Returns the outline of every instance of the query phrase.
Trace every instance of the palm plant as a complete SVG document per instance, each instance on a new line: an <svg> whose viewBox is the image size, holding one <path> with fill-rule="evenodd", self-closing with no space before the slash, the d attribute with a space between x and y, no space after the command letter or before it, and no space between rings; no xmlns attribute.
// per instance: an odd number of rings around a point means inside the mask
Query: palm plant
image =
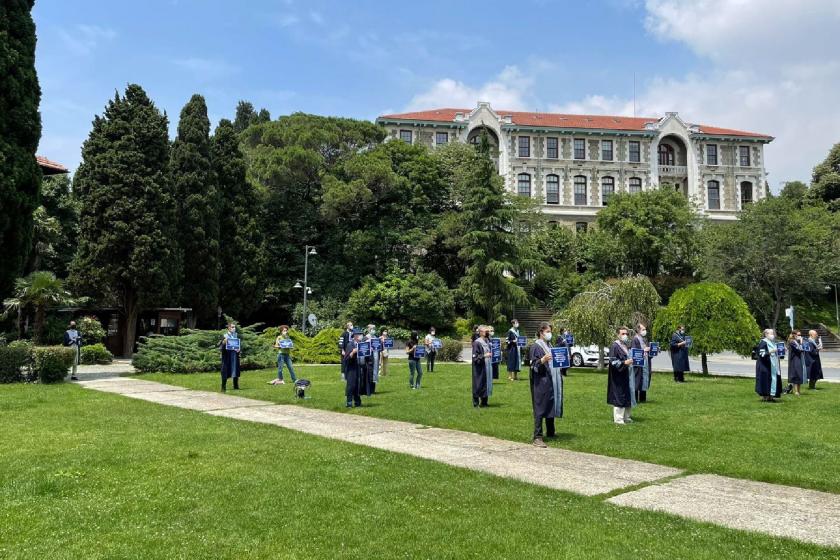
<svg viewBox="0 0 840 560"><path fill-rule="evenodd" d="M36 271L26 277L17 279L15 283L14 296L4 300L5 316L9 316L15 311L18 316L18 326L23 313L27 308L34 308L35 312L34 329L34 337L36 342L42 342L47 309L51 307L74 304L74 300L69 292L64 288L63 281L55 276L52 272Z"/></svg>

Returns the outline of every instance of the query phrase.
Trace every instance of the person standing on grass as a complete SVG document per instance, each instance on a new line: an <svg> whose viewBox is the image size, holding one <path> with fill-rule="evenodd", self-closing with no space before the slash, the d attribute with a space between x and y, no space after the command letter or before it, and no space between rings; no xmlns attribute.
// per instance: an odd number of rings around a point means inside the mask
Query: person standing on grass
<svg viewBox="0 0 840 560"><path fill-rule="evenodd" d="M408 360L409 370L409 383L410 389L419 389L423 372L419 357L416 357L416 349L419 343L419 335L416 331L412 331L409 339L406 345L406 352Z"/></svg>
<svg viewBox="0 0 840 560"><path fill-rule="evenodd" d="M805 363L805 358L803 350L801 331L796 330L791 332L787 340L788 352L788 383L793 386L793 391L796 396L800 396L800 387L807 379L807 371Z"/></svg>
<svg viewBox="0 0 840 560"><path fill-rule="evenodd" d="M776 402L775 399L781 396L782 387L781 376L781 372L775 339L775 333L773 329L764 329L764 337L757 346L756 375L755 392L762 397L762 402Z"/></svg>
<svg viewBox="0 0 840 560"><path fill-rule="evenodd" d="M492 360L491 358L492 379L495 380L499 378L499 373L500 363ZM495 338L495 333L494 328L491 324L489 327L489 333L488 340ZM491 354L492 352L492 344L491 346Z"/></svg>
<svg viewBox="0 0 840 560"><path fill-rule="evenodd" d="M435 335L436 331L432 325L424 339L424 345L426 349L426 359L427 373L433 372L435 363L436 349L434 346Z"/></svg>
<svg viewBox="0 0 840 560"><path fill-rule="evenodd" d="M380 362L379 376L387 376L389 354L389 350L385 346L385 341L388 337L388 333L387 329L382 329L380 336L381 345L380 348Z"/></svg>
<svg viewBox="0 0 840 560"><path fill-rule="evenodd" d="M346 374L345 349L349 341L352 340L353 322L347 321L345 330L340 337L338 341L338 345L341 356L341 376L342 380L345 380Z"/></svg>
<svg viewBox="0 0 840 560"><path fill-rule="evenodd" d="M560 368L554 367L551 352L551 344L553 336L551 325L545 322L540 324L537 339L530 349L530 370L529 377L534 419L533 446L546 448L543 438L543 418L546 426L546 437L551 438L555 437L555 418L562 418L563 412L563 380Z"/></svg>
<svg viewBox="0 0 840 560"><path fill-rule="evenodd" d="M371 347L371 351L370 355L364 358L360 358L360 362L365 362L362 368L363 374L362 393L369 397L375 393L376 385L378 378L379 357L377 352ZM375 329L375 325L369 324L367 327L367 332L364 336L364 340L370 343L372 339L376 337Z"/></svg>
<svg viewBox="0 0 840 560"><path fill-rule="evenodd" d="M291 358L291 348L285 344L281 345L283 341L291 341L289 334L289 327L286 325L280 325L280 333L276 338L274 348L278 349L277 370L277 378L268 382L270 385L285 384L283 377L283 371L284 365L289 371L292 383L296 382L296 377Z"/></svg>
<svg viewBox="0 0 840 560"><path fill-rule="evenodd" d="M228 349L228 341L233 340L239 342L239 338L234 323L229 323L220 345L222 362L221 367L221 391L226 392L227 379L233 379L233 390L239 390L240 365L240 357L241 347L232 348Z"/></svg>
<svg viewBox="0 0 840 560"><path fill-rule="evenodd" d="M358 352L358 345L362 338L362 330L354 329L350 331L350 337L344 349L344 364L346 408L359 407L362 405L361 396L361 384L362 384Z"/></svg>
<svg viewBox="0 0 840 560"><path fill-rule="evenodd" d="M521 358L520 349L518 345L519 329L519 324L518 320L514 318L511 322L511 327L507 334L507 362L508 380L513 381L518 380L518 374L521 369Z"/></svg>
<svg viewBox="0 0 840 560"><path fill-rule="evenodd" d="M67 347L71 347L74 353L70 381L78 381L77 373L77 369L80 362L80 350L82 342L81 334L77 329L76 321L71 321L68 329L64 334L63 344Z"/></svg>
<svg viewBox="0 0 840 560"><path fill-rule="evenodd" d="M629 342L628 329L625 327L621 327L616 330L617 337L610 347L608 373L608 386L607 403L614 406L614 423L621 425L631 423L631 408L636 405L635 392L636 383L628 346Z"/></svg>
<svg viewBox="0 0 840 560"><path fill-rule="evenodd" d="M639 323L636 327L636 333L631 344L633 349L639 349L643 351L644 363L642 366L634 366L635 370L636 384L636 399L638 403L646 402L647 391L649 390L651 379L651 359L649 355L650 348L646 339L647 333L646 325Z"/></svg>
<svg viewBox="0 0 840 560"><path fill-rule="evenodd" d="M492 394L492 374L491 359L492 355L489 340L489 328L483 325L478 327L478 332L479 336L473 341L472 350L472 399L474 407L485 407L489 406L489 398Z"/></svg>
<svg viewBox="0 0 840 560"><path fill-rule="evenodd" d="M809 338L806 342L805 363L809 385L809 389L815 389L817 381L823 379L823 373L821 363L820 353L823 349L822 342L819 338L816 330L809 330Z"/></svg>
<svg viewBox="0 0 840 560"><path fill-rule="evenodd" d="M562 347L567 348L568 354L571 362L572 351L570 346L566 337L569 333L568 329L564 329L562 333L558 338L554 345L556 347ZM565 377L568 373L568 367L559 369L561 376Z"/></svg>
<svg viewBox="0 0 840 560"><path fill-rule="evenodd" d="M670 352L674 377L674 381L678 383L685 383L684 373L690 371L687 342L684 325L679 325L677 330L672 336L670 342Z"/></svg>

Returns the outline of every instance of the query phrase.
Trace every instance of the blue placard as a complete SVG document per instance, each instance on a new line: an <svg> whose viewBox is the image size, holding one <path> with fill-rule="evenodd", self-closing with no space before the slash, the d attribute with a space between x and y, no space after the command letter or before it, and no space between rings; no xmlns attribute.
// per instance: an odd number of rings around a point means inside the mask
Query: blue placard
<svg viewBox="0 0 840 560"><path fill-rule="evenodd" d="M442 348L442 341L438 338L434 338L432 342L432 347L437 350Z"/></svg>
<svg viewBox="0 0 840 560"><path fill-rule="evenodd" d="M802 343L802 350L805 352L810 352L811 350L811 344L809 340L804 340Z"/></svg>
<svg viewBox="0 0 840 560"><path fill-rule="evenodd" d="M290 339L283 339L279 341L279 348L284 349L290 349L294 347L293 341Z"/></svg>
<svg viewBox="0 0 840 560"><path fill-rule="evenodd" d="M384 348L388 349L392 349L394 346L394 339L390 337L388 337L384 339Z"/></svg>
<svg viewBox="0 0 840 560"><path fill-rule="evenodd" d="M497 338L490 339L491 351L491 363L500 363L502 360L501 343L501 339Z"/></svg>
<svg viewBox="0 0 840 560"><path fill-rule="evenodd" d="M691 336L686 336L684 340L685 340L686 344L685 345L686 348L691 348L693 345L693 337Z"/></svg>
<svg viewBox="0 0 840 560"><path fill-rule="evenodd" d="M414 357L417 358L421 358L425 356L426 355L426 351L425 346L418 344L415 348L414 353Z"/></svg>
<svg viewBox="0 0 840 560"><path fill-rule="evenodd" d="M521 348L523 348L527 346L527 337L525 336L518 336L517 339L517 345Z"/></svg>
<svg viewBox="0 0 840 560"><path fill-rule="evenodd" d="M565 369L570 367L569 352L568 347L555 347L551 349L552 363L554 368L561 368Z"/></svg>
<svg viewBox="0 0 840 560"><path fill-rule="evenodd" d="M660 351L660 346L658 342L652 342L650 343L650 347L649 356L654 357L658 355Z"/></svg>
<svg viewBox="0 0 840 560"><path fill-rule="evenodd" d="M380 352L382 348L382 341L378 338L375 337L370 339L370 341L371 347L374 352Z"/></svg>
<svg viewBox="0 0 840 560"><path fill-rule="evenodd" d="M631 348L630 351L634 366L644 366L645 362L644 354L644 350L639 348Z"/></svg>
<svg viewBox="0 0 840 560"><path fill-rule="evenodd" d="M369 341L358 342L357 348L358 350L357 355L360 357L367 357L371 356L371 345Z"/></svg>
<svg viewBox="0 0 840 560"><path fill-rule="evenodd" d="M777 354L780 359L784 359L786 352L785 343L783 342L777 342L776 345L777 350Z"/></svg>
<svg viewBox="0 0 840 560"><path fill-rule="evenodd" d="M570 347L573 346L574 346L574 336L571 334L566 334L565 337L566 342Z"/></svg>
<svg viewBox="0 0 840 560"><path fill-rule="evenodd" d="M226 338L226 350L240 350L240 345L241 343L239 338L234 338L228 337L230 338Z"/></svg>

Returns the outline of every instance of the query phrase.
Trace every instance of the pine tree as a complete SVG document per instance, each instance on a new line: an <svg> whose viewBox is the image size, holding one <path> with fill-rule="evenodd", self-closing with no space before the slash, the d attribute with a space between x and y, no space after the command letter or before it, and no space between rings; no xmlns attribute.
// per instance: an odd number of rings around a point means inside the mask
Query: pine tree
<svg viewBox="0 0 840 560"><path fill-rule="evenodd" d="M138 316L143 309L174 303L171 297L173 257L176 253L174 239L175 201L169 181L169 157L168 120L154 105L139 85L128 85L123 98L118 93L108 104L103 115L95 117L92 130L82 149L83 160L74 177L74 191L78 194L81 207L78 250L71 268L71 283L81 292L98 298L101 303L119 306L126 321L124 355L132 354Z"/></svg>
<svg viewBox="0 0 840 560"><path fill-rule="evenodd" d="M468 266L459 288L473 311L489 321L498 321L516 306L528 303L526 291L509 277L518 273L524 262L523 254L514 234L518 209L506 196L502 179L498 174L491 158L487 136L483 135L474 160L471 164L472 170L464 194L462 218L464 226L463 246L459 254Z"/></svg>
<svg viewBox="0 0 840 560"><path fill-rule="evenodd" d="M172 184L178 202L178 240L182 273L180 277L182 304L193 309L193 319L206 322L215 317L219 293L219 199L211 162L209 133L210 125L204 98L194 94L181 111L177 136L172 146L171 161Z"/></svg>
<svg viewBox="0 0 840 560"><path fill-rule="evenodd" d="M269 122L271 119L269 111L263 108L257 113L252 103L242 100L237 105L233 126L236 133L241 133L251 125Z"/></svg>
<svg viewBox="0 0 840 560"><path fill-rule="evenodd" d="M41 94L35 67L36 34L31 12L34 2L30 0L15 0L0 2L0 74L2 82L0 89L0 253L3 263L0 267L0 299L11 292L15 278L19 276L26 262L32 238L33 224L33 213L38 204L41 175L35 156L41 134L41 121L38 108Z"/></svg>
<svg viewBox="0 0 840 560"><path fill-rule="evenodd" d="M258 205L257 194L252 186L246 179L246 163L238 144L238 138L233 124L228 119L222 119L216 129L212 141L212 160L220 197L220 261L219 294L220 304L225 314L239 318L245 317L254 311L261 302L264 285L264 265L265 261L261 235L253 208Z"/></svg>

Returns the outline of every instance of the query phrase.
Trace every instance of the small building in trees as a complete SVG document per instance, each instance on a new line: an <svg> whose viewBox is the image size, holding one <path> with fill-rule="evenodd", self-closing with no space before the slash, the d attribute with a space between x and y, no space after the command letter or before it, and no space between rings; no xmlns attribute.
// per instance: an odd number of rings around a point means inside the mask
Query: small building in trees
<svg viewBox="0 0 840 560"><path fill-rule="evenodd" d="M61 164L50 160L43 156L36 156L36 160L41 170L43 176L59 175L69 173L68 168Z"/></svg>

